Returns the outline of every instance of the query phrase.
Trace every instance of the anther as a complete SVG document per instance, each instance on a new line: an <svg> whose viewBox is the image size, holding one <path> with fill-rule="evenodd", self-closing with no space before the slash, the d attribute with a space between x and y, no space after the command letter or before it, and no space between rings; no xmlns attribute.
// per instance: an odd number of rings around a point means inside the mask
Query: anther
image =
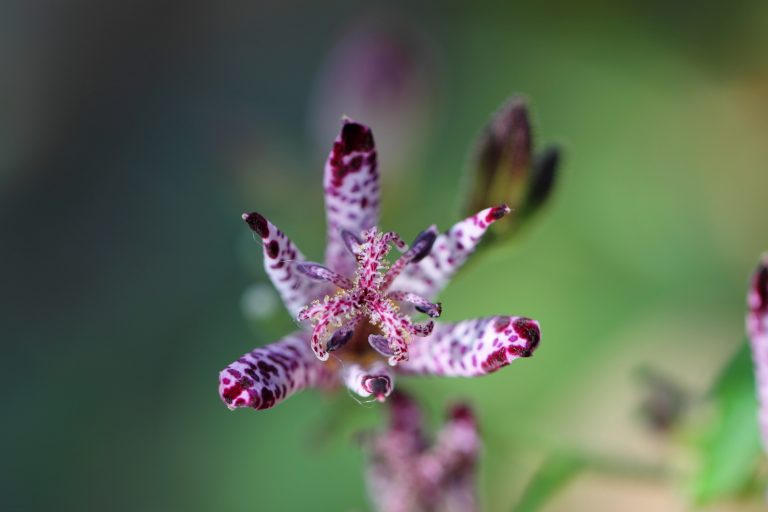
<svg viewBox="0 0 768 512"><path fill-rule="evenodd" d="M429 254L433 246L437 236L436 228L433 226L417 235L408 252L411 255L409 259L411 263L419 262Z"/></svg>
<svg viewBox="0 0 768 512"><path fill-rule="evenodd" d="M341 288L348 289L352 288L352 283L346 278L327 268L319 264L302 262L295 265L295 269L302 274L316 281L320 281L329 282Z"/></svg>
<svg viewBox="0 0 768 512"><path fill-rule="evenodd" d="M326 344L326 349L329 353L337 350L344 346L351 338L353 333L353 329L349 328L348 329L342 328L335 332Z"/></svg>
<svg viewBox="0 0 768 512"><path fill-rule="evenodd" d="M340 234L343 242L346 247L351 254L355 257L359 252L359 247L364 243L355 234L347 230L341 230Z"/></svg>
<svg viewBox="0 0 768 512"><path fill-rule="evenodd" d="M381 355L389 357L394 355L394 352L390 346L389 342L387 338L381 335L371 334L368 339L368 341L372 348Z"/></svg>

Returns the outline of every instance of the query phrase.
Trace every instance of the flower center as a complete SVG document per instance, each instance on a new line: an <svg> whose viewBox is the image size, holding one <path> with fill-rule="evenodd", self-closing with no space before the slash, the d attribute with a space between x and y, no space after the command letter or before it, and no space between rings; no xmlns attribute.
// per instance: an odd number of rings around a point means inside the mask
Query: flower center
<svg viewBox="0 0 768 512"><path fill-rule="evenodd" d="M440 315L441 307L416 294L404 291L390 290L392 283L408 264L417 262L428 255L436 238L436 228L431 228L418 235L409 248L395 232L380 232L374 227L362 233L362 239L349 232L342 233L342 239L358 263L352 280L318 264L302 263L295 266L298 271L311 278L332 283L338 288L336 294L306 306L299 312L298 320L311 320L313 326L311 346L318 358L326 361L331 353L351 343L352 353L371 353L361 348L366 338L369 346L378 353L387 357L391 365L408 360L408 344L412 336L428 336L434 327L433 321L415 322L402 311L398 303L406 303L433 318ZM390 266L386 258L393 246L402 252L401 256Z"/></svg>

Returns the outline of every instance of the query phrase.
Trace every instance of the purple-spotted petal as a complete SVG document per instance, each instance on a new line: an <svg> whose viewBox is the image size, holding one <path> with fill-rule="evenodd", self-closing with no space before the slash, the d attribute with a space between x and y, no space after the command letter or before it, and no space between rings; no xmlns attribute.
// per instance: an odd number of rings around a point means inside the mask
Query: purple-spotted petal
<svg viewBox="0 0 768 512"><path fill-rule="evenodd" d="M295 265L305 260L304 256L291 240L280 230L260 214L256 213L245 213L241 217L255 233L260 237L264 255L264 268L281 297L290 314L293 319L302 307L317 298L331 292L332 288L328 283L314 281L301 274L295 269Z"/></svg>
<svg viewBox="0 0 768 512"><path fill-rule="evenodd" d="M310 348L307 334L299 331L275 343L251 351L222 370L219 377L219 392L222 399L229 408L250 407L257 410L270 408L297 392L307 388L330 386L336 378L327 365L317 360Z"/></svg>
<svg viewBox="0 0 768 512"><path fill-rule="evenodd" d="M422 458L422 466L429 479L440 483L440 494L443 505L442 511L470 512L477 510L475 477L478 457L481 449L482 443L472 411L468 406L459 404L451 409L448 420L439 432L437 440L431 451Z"/></svg>
<svg viewBox="0 0 768 512"><path fill-rule="evenodd" d="M420 261L406 266L402 273L393 281L392 289L413 292L431 300L444 288L474 250L489 226L510 212L509 208L505 205L486 209L456 224L445 233L438 235L429 254Z"/></svg>
<svg viewBox="0 0 768 512"><path fill-rule="evenodd" d="M376 362L369 366L365 366L354 363L348 364L343 368L343 379L345 384L351 391L364 398L372 397L379 401L383 401L389 396L393 389L394 385L394 377L387 365L380 362Z"/></svg>
<svg viewBox="0 0 768 512"><path fill-rule="evenodd" d="M751 282L748 298L747 331L750 341L755 370L756 383L759 406L759 420L764 447L768 452L768 254L766 252L754 273Z"/></svg>
<svg viewBox="0 0 768 512"><path fill-rule="evenodd" d="M351 276L355 268L355 260L347 248L342 232L345 230L356 236L376 225L379 217L379 179L376 150L371 130L366 126L345 118L340 134L335 141L325 166L324 179L327 225L326 265L344 276Z"/></svg>
<svg viewBox="0 0 768 512"><path fill-rule="evenodd" d="M449 376L474 377L491 373L509 364L519 357L530 357L538 345L540 338L539 322L522 317L496 316L463 321L451 324L437 324L430 336L423 338L415 338L409 347L410 355L409 360L398 365L399 371L404 373Z"/></svg>

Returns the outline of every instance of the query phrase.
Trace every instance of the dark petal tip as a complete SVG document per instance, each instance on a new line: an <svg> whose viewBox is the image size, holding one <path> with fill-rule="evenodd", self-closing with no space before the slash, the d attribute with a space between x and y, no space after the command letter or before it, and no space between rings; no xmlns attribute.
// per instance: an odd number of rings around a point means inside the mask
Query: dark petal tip
<svg viewBox="0 0 768 512"><path fill-rule="evenodd" d="M388 378L382 377L373 377L368 379L367 386L372 395L373 395L379 400L383 400L388 392L390 387L390 382Z"/></svg>
<svg viewBox="0 0 768 512"><path fill-rule="evenodd" d="M758 266L755 272L753 280L754 291L758 299L758 303L755 308L758 311L768 311L768 258L764 258Z"/></svg>
<svg viewBox="0 0 768 512"><path fill-rule="evenodd" d="M448 413L449 418L453 420L464 421L474 421L474 414L471 408L468 404L463 403L459 403L452 406Z"/></svg>
<svg viewBox="0 0 768 512"><path fill-rule="evenodd" d="M345 118L341 133L341 139L344 154L348 154L357 151L371 151L374 147L374 142L371 130L367 127L351 120Z"/></svg>
<svg viewBox="0 0 768 512"><path fill-rule="evenodd" d="M243 213L242 218L254 232L255 232L263 239L269 237L269 231L268 222L265 217L255 212L249 213Z"/></svg>

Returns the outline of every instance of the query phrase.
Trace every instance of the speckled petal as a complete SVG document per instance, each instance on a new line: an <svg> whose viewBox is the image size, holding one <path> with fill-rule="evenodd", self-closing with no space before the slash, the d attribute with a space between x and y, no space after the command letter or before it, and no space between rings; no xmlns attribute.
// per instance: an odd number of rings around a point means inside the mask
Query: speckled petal
<svg viewBox="0 0 768 512"><path fill-rule="evenodd" d="M385 364L381 362L376 362L371 365L365 366L353 363L347 363L343 370L343 379L346 386L352 391L363 398L374 397L379 401L383 401L389 396L393 389L394 385L394 378L389 367Z"/></svg>
<svg viewBox="0 0 768 512"><path fill-rule="evenodd" d="M326 163L323 182L325 195L327 226L326 266L344 276L351 276L356 266L354 258L350 253L342 237L342 230L346 230L356 236L376 225L379 217L379 179L376 148L370 128L345 118L341 131L334 144Z"/></svg>
<svg viewBox="0 0 768 512"><path fill-rule="evenodd" d="M275 343L251 351L222 370L219 377L219 392L222 399L229 408L250 407L258 410L271 408L293 394L307 388L331 386L336 380L336 376L330 371L329 366L317 360L309 346L308 334L299 331Z"/></svg>
<svg viewBox="0 0 768 512"><path fill-rule="evenodd" d="M530 357L538 345L540 338L539 322L522 317L496 316L464 321L451 324L437 324L430 336L423 338L415 338L409 346L410 357L408 361L400 363L397 367L399 372L411 374L424 374L446 376L474 377L491 373L509 364L519 357Z"/></svg>
<svg viewBox="0 0 768 512"><path fill-rule="evenodd" d="M755 370L756 383L759 406L759 421L764 447L768 452L768 252L763 257L753 276L748 296L747 331L750 341Z"/></svg>
<svg viewBox="0 0 768 512"><path fill-rule="evenodd" d="M510 209L505 205L486 209L456 224L445 233L439 235L435 241L430 254L417 263L410 263L393 282L391 289L416 293L429 300L433 300L445 287L475 249L480 240L491 224L508 214Z"/></svg>
<svg viewBox="0 0 768 512"><path fill-rule="evenodd" d="M467 405L459 404L450 409L448 420L439 432L437 440L432 450L427 456L429 463L425 459L424 467L437 466L442 469L435 474L443 482L442 503L444 512L472 512L478 509L476 498L476 484L475 479L477 462L482 446L482 442L472 410Z"/></svg>
<svg viewBox="0 0 768 512"><path fill-rule="evenodd" d="M304 255L286 235L274 225L261 215L257 213L244 213L242 218L261 240L264 256L264 268L281 297L291 317L295 318L299 310L305 305L318 298L332 291L333 286L328 283L315 281L295 270L295 264L305 261Z"/></svg>

